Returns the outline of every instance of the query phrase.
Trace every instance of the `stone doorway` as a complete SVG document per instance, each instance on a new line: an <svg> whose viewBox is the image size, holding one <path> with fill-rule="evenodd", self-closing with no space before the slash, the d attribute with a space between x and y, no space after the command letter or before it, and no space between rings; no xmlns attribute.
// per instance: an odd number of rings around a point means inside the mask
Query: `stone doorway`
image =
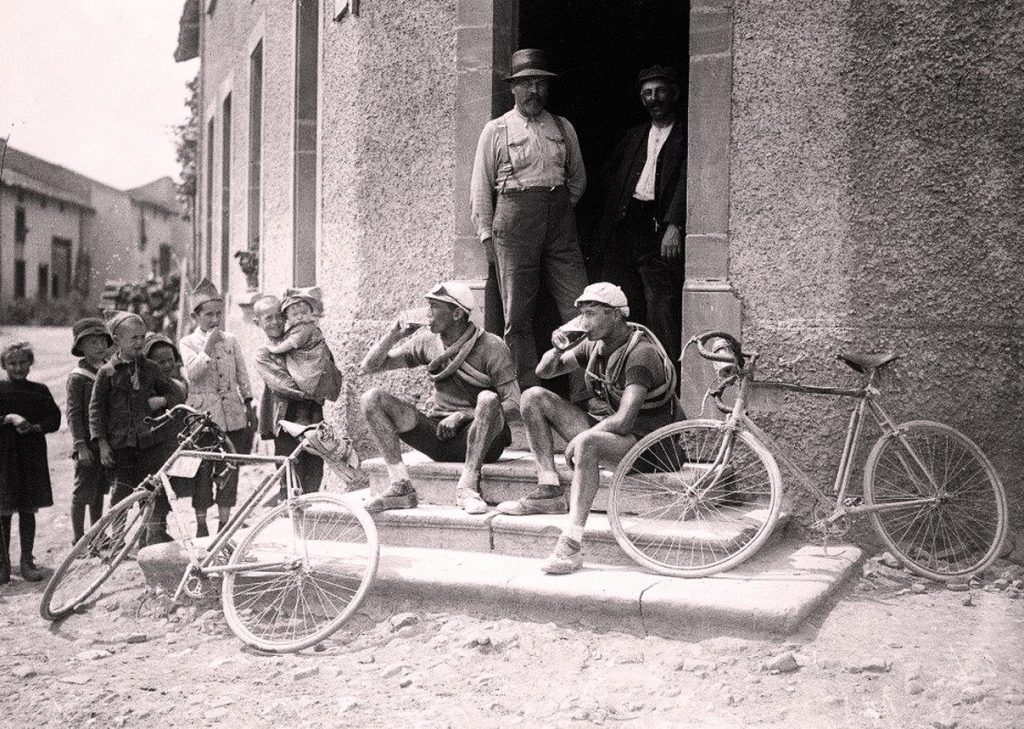
<svg viewBox="0 0 1024 729"><path fill-rule="evenodd" d="M640 69L657 63L676 67L685 80L688 66L689 4L675 0L568 0L518 0L518 38L511 46L546 49L559 76L552 84L550 110L569 119L577 131L588 175L588 189L577 207L577 222L590 279L596 280L600 264L595 251L606 194L603 182L603 168L613 149L630 127L647 119L634 82ZM534 327L539 352L548 349L550 331L560 324L554 302L546 291L542 291ZM488 289L488 329L501 331L500 303L492 274ZM501 85L495 89L507 95L504 109L511 108L511 96ZM685 125L686 109L681 108L679 120Z"/></svg>

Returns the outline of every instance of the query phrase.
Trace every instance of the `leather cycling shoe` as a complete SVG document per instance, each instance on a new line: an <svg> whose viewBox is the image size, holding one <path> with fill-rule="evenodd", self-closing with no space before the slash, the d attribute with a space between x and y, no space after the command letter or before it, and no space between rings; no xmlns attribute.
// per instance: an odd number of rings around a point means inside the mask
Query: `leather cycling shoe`
<svg viewBox="0 0 1024 729"><path fill-rule="evenodd" d="M365 505L366 510L371 513L377 513L388 510L415 508L418 503L417 495L409 480L405 479L393 483L384 491L370 499Z"/></svg>

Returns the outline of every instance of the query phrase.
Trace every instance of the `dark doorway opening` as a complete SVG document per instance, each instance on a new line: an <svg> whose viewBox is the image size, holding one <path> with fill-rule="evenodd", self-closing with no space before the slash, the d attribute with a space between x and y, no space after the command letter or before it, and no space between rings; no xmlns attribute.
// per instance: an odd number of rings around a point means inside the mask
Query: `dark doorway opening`
<svg viewBox="0 0 1024 729"><path fill-rule="evenodd" d="M576 207L577 224L590 280L595 280L601 265L594 252L605 204L604 168L613 150L631 126L648 121L635 82L640 70L655 64L674 66L685 81L688 75L689 3L677 0L519 0L519 48L535 47L546 50L558 77L552 83L548 110L567 118L577 131L588 177L587 191ZM550 348L550 332L561 323L552 296L542 287L534 327L538 353ZM685 126L687 89L683 88L677 121ZM489 318L488 328L500 330L501 324ZM554 389L563 390L566 384L558 382Z"/></svg>

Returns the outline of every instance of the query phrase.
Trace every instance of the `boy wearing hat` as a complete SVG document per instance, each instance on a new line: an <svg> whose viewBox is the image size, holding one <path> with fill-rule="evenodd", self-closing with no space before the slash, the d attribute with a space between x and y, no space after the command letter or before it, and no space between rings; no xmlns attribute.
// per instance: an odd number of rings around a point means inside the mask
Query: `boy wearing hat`
<svg viewBox="0 0 1024 729"><path fill-rule="evenodd" d="M456 488L459 505L469 514L483 514L488 508L479 491L480 465L496 461L512 440L508 420L518 414L520 393L511 354L499 337L479 329L469 318L476 305L471 289L459 282L445 282L428 291L428 327L396 320L365 356L359 368L363 374L425 365L433 386L428 400L419 407L376 387L361 396L362 411L385 460L390 480L389 488L369 501L366 508L372 512L417 506L416 494L402 459L401 441L437 461L466 463Z"/></svg>
<svg viewBox="0 0 1024 729"><path fill-rule="evenodd" d="M575 130L569 121L546 111L549 82L557 75L550 71L547 55L539 49L520 49L513 54L510 75L506 78L516 102L512 110L485 125L478 141L471 182L472 217L478 235L497 274L505 322L504 338L514 358L521 387L538 384L534 369L537 362L533 325L542 272L564 323L574 316L573 303L586 284L585 266L579 244L573 209L586 188L586 175Z"/></svg>
<svg viewBox="0 0 1024 729"><path fill-rule="evenodd" d="M221 296L212 282L204 278L192 293L192 320L196 326L194 331L180 340L180 349L189 386L188 404L201 412L209 412L211 419L225 432L237 452L249 452L256 421L249 376L240 345L234 335L222 329L224 304ZM209 536L206 515L210 506L217 504L219 524L226 524L237 497L238 470L233 468L214 493L213 462L204 463L199 472L193 496L193 504L197 519L197 537Z"/></svg>
<svg viewBox="0 0 1024 729"><path fill-rule="evenodd" d="M172 407L185 401L184 393L156 364L143 356L146 327L140 316L120 310L107 322L107 330L113 340L115 352L97 373L89 408L89 427L92 438L97 442L101 464L111 470L112 506L128 495L145 478L159 469L163 462L164 453L160 437L146 420L160 407Z"/></svg>
<svg viewBox="0 0 1024 729"><path fill-rule="evenodd" d="M582 566L581 546L584 527L599 486L599 470L602 465L613 469L633 445L645 435L684 416L676 395L675 369L660 343L648 330L625 321L630 312L627 298L618 286L603 282L589 285L575 302L587 338L563 349L557 345L544 354L537 368L538 376L545 379L583 369L589 398L586 411L539 386L524 392L521 408L530 446L538 465L538 488L522 499L500 503L497 510L508 515L569 512L569 525L562 533L552 554L541 567L548 574L568 574ZM555 470L553 436L555 432L568 439L564 459L574 470L568 505Z"/></svg>
<svg viewBox="0 0 1024 729"><path fill-rule="evenodd" d="M106 469L101 465L98 445L92 440L89 430L89 406L98 370L105 363L113 341L100 318L89 317L78 320L73 326L73 343L71 354L81 358L67 378L66 415L73 442L72 458L75 462L71 514L74 544L83 536L85 528L85 515L88 508L91 523L95 524L102 515L104 496L109 489Z"/></svg>

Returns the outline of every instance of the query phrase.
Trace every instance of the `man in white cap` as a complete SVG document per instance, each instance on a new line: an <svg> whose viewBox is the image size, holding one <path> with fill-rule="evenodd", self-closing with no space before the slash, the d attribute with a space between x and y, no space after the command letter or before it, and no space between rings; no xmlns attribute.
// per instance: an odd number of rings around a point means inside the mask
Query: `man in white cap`
<svg viewBox="0 0 1024 729"><path fill-rule="evenodd" d="M395 320L381 339L369 349L360 366L361 374L425 365L433 386L430 397L419 407L380 388L369 389L361 398L362 412L387 464L390 486L366 504L369 512L416 507L417 497L402 458L401 441L439 462L466 462L457 487L458 504L468 513L479 514L488 511L479 491L480 465L497 460L512 440L508 420L518 414L520 393L510 351L501 339L478 328L469 318L476 305L470 287L457 282L445 282L428 291L428 331L419 324Z"/></svg>
<svg viewBox="0 0 1024 729"><path fill-rule="evenodd" d="M576 302L586 339L554 347L543 355L536 371L540 378L550 378L583 369L589 398L586 412L542 387L531 388L522 395L522 413L530 445L538 466L538 488L522 499L498 504L498 511L511 515L569 512L569 524L541 569L548 574L566 574L579 569L582 563L581 543L585 524L599 486L599 467L614 468L631 447L645 435L684 416L676 394L675 368L659 342L647 329L627 322L630 306L620 287L603 282L588 285ZM566 440L565 459L574 470L568 504L555 469L553 433Z"/></svg>
<svg viewBox="0 0 1024 729"><path fill-rule="evenodd" d="M516 102L512 110L485 125L478 141L471 181L472 218L489 260L496 268L505 322L504 338L512 353L521 387L538 384L534 370L537 362L533 325L541 278L554 298L563 322L573 317L573 302L586 285L585 269L576 229L573 209L586 188L586 176L576 132L568 120L546 111L549 82L557 75L549 70L547 55L539 49L520 49L513 54L510 75L506 78Z"/></svg>

